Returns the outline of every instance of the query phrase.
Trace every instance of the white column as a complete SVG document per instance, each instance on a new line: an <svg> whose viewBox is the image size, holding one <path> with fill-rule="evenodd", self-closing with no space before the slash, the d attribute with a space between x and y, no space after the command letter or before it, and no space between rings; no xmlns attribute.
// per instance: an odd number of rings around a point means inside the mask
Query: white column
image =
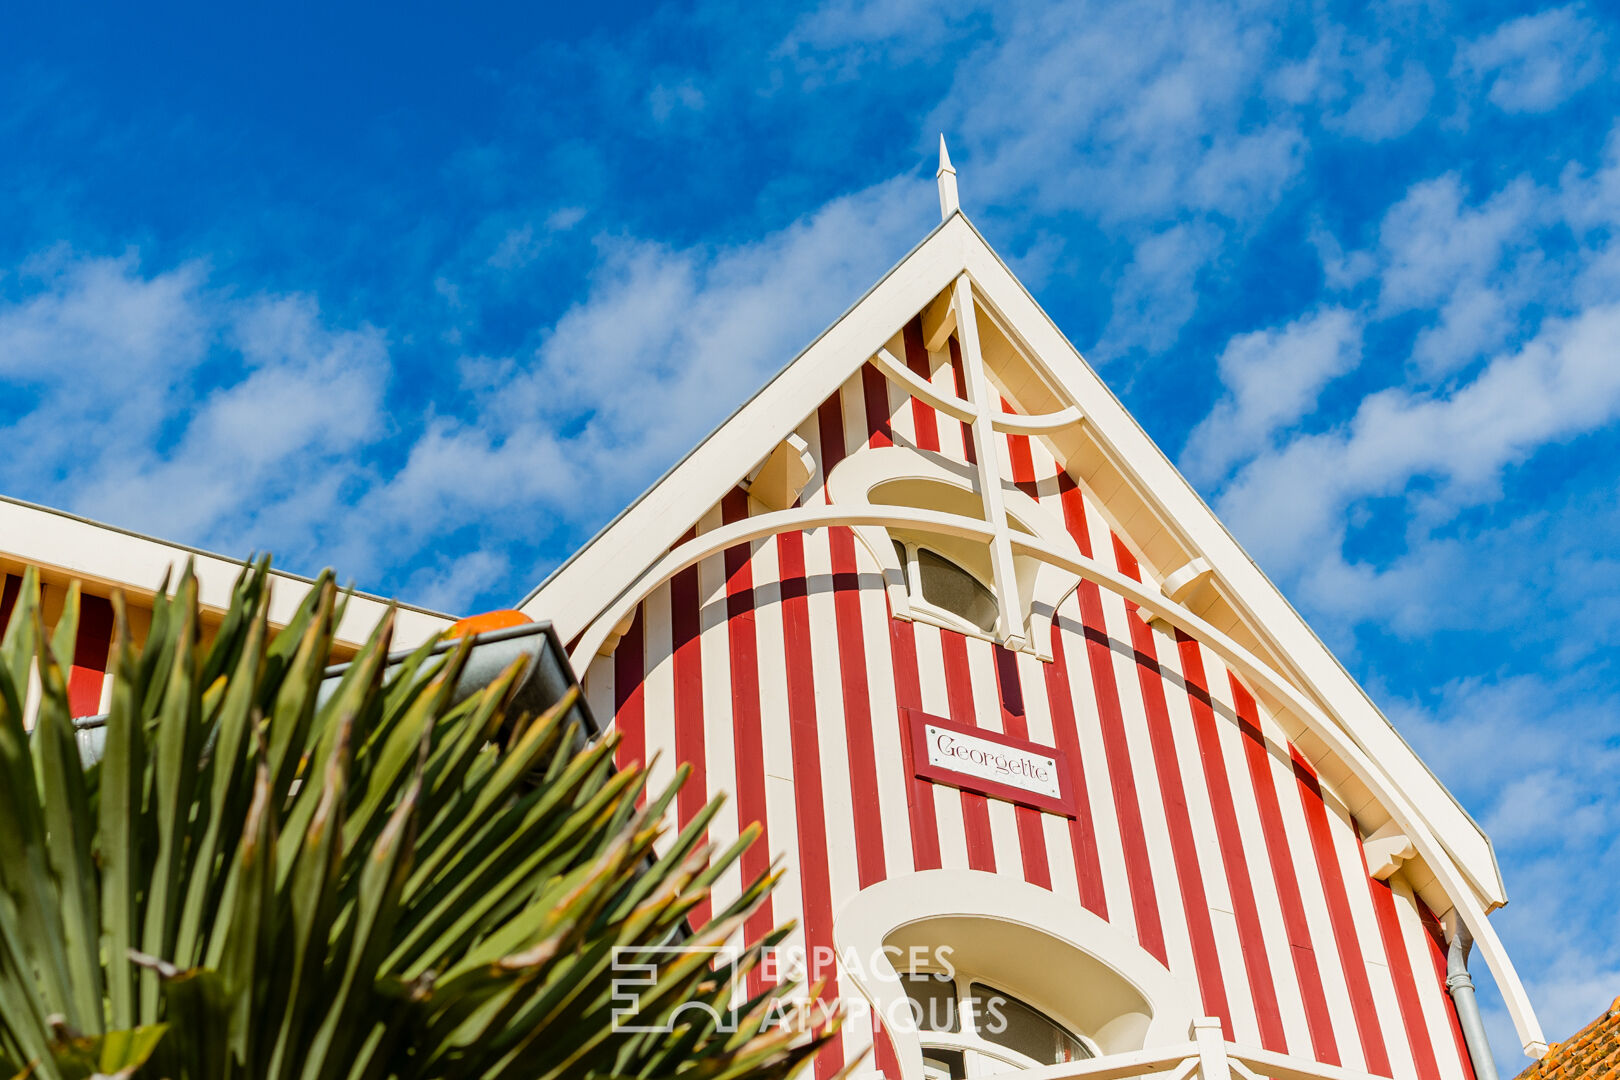
<svg viewBox="0 0 1620 1080"><path fill-rule="evenodd" d="M1191 1033L1198 1050L1198 1073L1200 1080L1231 1080L1231 1071L1226 1052L1226 1045L1220 1020L1213 1017L1203 1017L1193 1020Z"/></svg>
<svg viewBox="0 0 1620 1080"><path fill-rule="evenodd" d="M952 301L956 311L957 335L961 349L968 400L976 413L971 428L985 518L995 530L990 550L994 586L999 606L999 635L1008 648L1021 649L1026 641L1005 511L1000 464L1000 442L993 428L992 417L1001 410L990 388L982 359L970 280L965 273L956 278Z"/></svg>

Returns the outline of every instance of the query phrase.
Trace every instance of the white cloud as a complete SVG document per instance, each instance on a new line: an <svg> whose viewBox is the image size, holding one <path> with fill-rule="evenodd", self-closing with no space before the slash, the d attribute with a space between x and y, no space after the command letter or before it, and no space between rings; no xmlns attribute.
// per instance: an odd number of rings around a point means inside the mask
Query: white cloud
<svg viewBox="0 0 1620 1080"><path fill-rule="evenodd" d="M928 194L914 181L899 178L848 196L777 232L729 248L674 248L630 237L606 236L598 239L599 262L585 295L542 333L534 347L516 356L467 358L460 369L471 404L464 419L444 414L428 422L399 471L375 483L359 502L354 516L368 527L341 556L345 567L369 558L406 559L448 529L475 521L485 545L502 545L605 520L780 369L927 228ZM478 579L474 567L443 570L427 584L441 596ZM519 584L538 580L537 568L518 569Z"/></svg>
<svg viewBox="0 0 1620 1080"><path fill-rule="evenodd" d="M1198 293L1195 287L1200 273L1217 252L1224 234L1217 228L1202 221L1174 226L1145 237L1135 247L1134 255L1113 290L1113 309L1111 319L1091 355L1101 363L1137 347L1155 353L1171 346L1196 310Z"/></svg>
<svg viewBox="0 0 1620 1080"><path fill-rule="evenodd" d="M387 369L387 344L372 327L337 331L326 325L312 299L296 296L235 298L210 291L200 263L145 274L133 253L116 258L81 256L62 249L29 263L23 274L32 289L22 300L0 306L0 366L17 390L35 395L33 408L0 428L11 451L0 466L5 488L167 538L239 549L268 546L305 557L358 472L350 456L377 436Z"/></svg>
<svg viewBox="0 0 1620 1080"><path fill-rule="evenodd" d="M1460 286L1481 281L1496 271L1510 245L1524 244L1546 198L1526 180L1514 181L1476 208L1467 206L1459 177L1453 172L1416 185L1386 213L1379 227L1379 248L1382 264L1379 305L1382 315L1432 306Z"/></svg>
<svg viewBox="0 0 1620 1080"><path fill-rule="evenodd" d="M462 555L443 558L412 573L404 593L411 602L429 609L468 615L465 606L470 598L496 591L509 580L511 565L505 555L496 551L477 549Z"/></svg>
<svg viewBox="0 0 1620 1080"><path fill-rule="evenodd" d="M1347 426L1323 433L1299 436L1243 467L1217 497L1216 508L1266 567L1292 584L1307 606L1327 617L1356 621L1376 617L1401 633L1429 627L1451 601L1446 586L1486 587L1490 579L1468 575L1466 558L1453 541L1431 541L1426 531L1451 521L1461 509L1494 499L1503 469L1525 461L1548 444L1569 440L1620 419L1620 365L1615 362L1615 341L1620 340L1620 303L1549 322L1526 346L1491 360L1473 380L1447 392L1391 388L1366 397ZM1367 499L1402 497L1409 554L1382 567L1348 561L1343 552L1352 509Z"/></svg>
<svg viewBox="0 0 1620 1080"><path fill-rule="evenodd" d="M1398 51L1396 34L1371 38L1356 36L1333 24L1321 24L1313 47L1305 59L1281 66L1271 81L1277 95L1293 105L1313 105L1320 122L1329 130L1370 142L1382 141L1407 133L1425 116L1434 93L1434 82L1422 62Z"/></svg>
<svg viewBox="0 0 1620 1080"><path fill-rule="evenodd" d="M1301 165L1297 123L1285 115L1256 121L1244 111L1258 100L1278 32L1265 6L1158 4L1088 6L1081 18L1072 6L1014 5L996 9L996 32L961 58L953 87L929 126L959 134L973 154L975 180L1005 199L1032 200L1039 213L1080 207L1107 222L1156 221L1199 210L1245 221L1264 214Z"/></svg>
<svg viewBox="0 0 1620 1080"><path fill-rule="evenodd" d="M1604 69L1604 34L1577 4L1515 18L1459 50L1459 67L1485 85L1487 98L1502 111L1513 113L1538 113L1551 111L1601 75Z"/></svg>
<svg viewBox="0 0 1620 1080"><path fill-rule="evenodd" d="M1319 394L1330 381L1350 370L1359 359L1360 329L1358 318L1343 308L1329 308L1302 317L1281 328L1238 335L1229 341L1217 362L1227 392L1190 434L1182 457L1183 468L1198 482L1212 482L1226 475L1231 466L1268 447L1274 434L1314 411Z"/></svg>

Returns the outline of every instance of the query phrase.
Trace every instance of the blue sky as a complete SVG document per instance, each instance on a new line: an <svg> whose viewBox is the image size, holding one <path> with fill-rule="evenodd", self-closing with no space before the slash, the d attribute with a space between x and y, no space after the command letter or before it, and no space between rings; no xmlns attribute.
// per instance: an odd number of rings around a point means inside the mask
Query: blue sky
<svg viewBox="0 0 1620 1080"><path fill-rule="evenodd" d="M219 551L272 550L293 570L333 563L368 589L456 611L509 605L796 352L938 220L931 173L937 132L950 137L966 212L1496 840L1513 903L1496 918L1554 1038L1570 1033L1620 995L1620 698L1612 655L1620 625L1620 243L1620 134L1614 64L1620 27L1602 5L1424 4L832 2L794 10L754 5L490 5L95 7L9 6L0 32L0 491ZM1506 1072L1520 1065L1501 1015L1492 1029Z"/></svg>

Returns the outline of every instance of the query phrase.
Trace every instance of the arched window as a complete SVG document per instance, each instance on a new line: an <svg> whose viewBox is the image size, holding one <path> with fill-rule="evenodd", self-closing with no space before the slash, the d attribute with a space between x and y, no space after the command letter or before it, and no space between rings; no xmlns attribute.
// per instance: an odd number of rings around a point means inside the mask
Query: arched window
<svg viewBox="0 0 1620 1080"><path fill-rule="evenodd" d="M938 552L916 543L895 539L893 543L902 567L913 608L933 615L948 624L959 621L986 634L994 633L998 616L998 607L994 593L970 571Z"/></svg>
<svg viewBox="0 0 1620 1080"><path fill-rule="evenodd" d="M922 1044L924 1073L928 1080L968 1080L1095 1057L1097 1047L1043 1011L982 978L961 970L951 972L918 970L902 976L903 989L910 1000Z"/></svg>

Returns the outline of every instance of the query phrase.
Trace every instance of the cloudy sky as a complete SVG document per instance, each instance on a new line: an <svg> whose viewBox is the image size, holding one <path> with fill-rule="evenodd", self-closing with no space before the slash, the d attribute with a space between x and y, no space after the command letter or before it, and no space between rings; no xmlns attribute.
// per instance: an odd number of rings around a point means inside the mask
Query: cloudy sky
<svg viewBox="0 0 1620 1080"><path fill-rule="evenodd" d="M266 547L296 571L332 563L367 589L458 612L511 604L840 312L938 220L931 171L938 132L951 139L966 212L1496 840L1513 903L1497 917L1554 1038L1569 1034L1620 994L1620 692L1613 655L1620 624L1620 134L1615 66L1620 28L1603 6L1422 3L842 3L773 14L752 3L636 7L611 1L563 7L399 4L341 12L319 5L80 8L59 21L42 5L9 5L0 31L0 492L233 554ZM1508 1075L1522 1064L1499 1013L1493 1035Z"/></svg>

